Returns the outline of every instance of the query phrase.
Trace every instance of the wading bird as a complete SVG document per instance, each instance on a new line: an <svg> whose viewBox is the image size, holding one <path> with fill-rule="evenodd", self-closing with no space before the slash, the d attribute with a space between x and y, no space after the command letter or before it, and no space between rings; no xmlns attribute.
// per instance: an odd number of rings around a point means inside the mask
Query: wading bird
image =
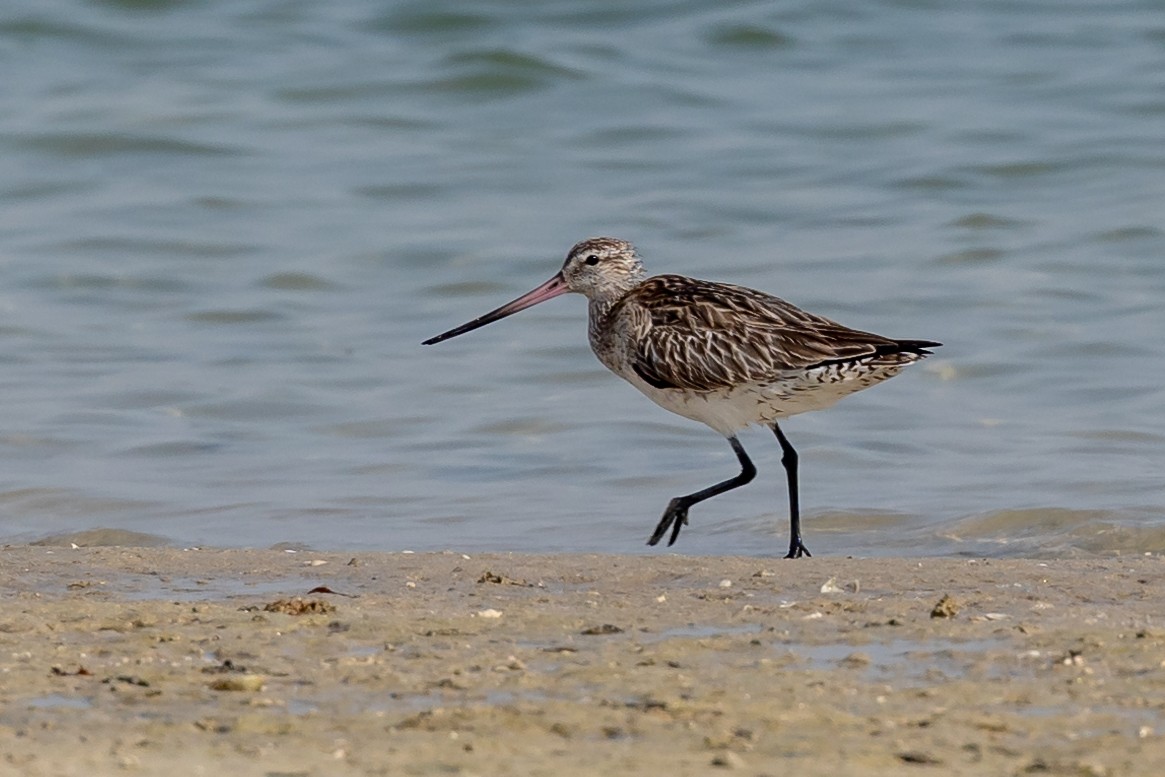
<svg viewBox="0 0 1165 777"><path fill-rule="evenodd" d="M588 335L591 348L602 363L663 408L706 425L725 436L742 466L739 475L670 501L648 544L655 545L670 531L669 546L675 543L693 505L753 481L757 471L736 435L747 426L761 423L772 429L782 449L789 496L790 542L786 559L810 555L801 538L796 453L777 421L799 413L826 408L848 395L892 377L904 367L925 357L941 343L925 340L899 340L849 328L757 290L674 275L647 277L633 244L620 239L601 237L581 241L570 250L560 271L549 280L516 300L422 343L427 346L455 337L562 294L581 293L588 299Z"/></svg>

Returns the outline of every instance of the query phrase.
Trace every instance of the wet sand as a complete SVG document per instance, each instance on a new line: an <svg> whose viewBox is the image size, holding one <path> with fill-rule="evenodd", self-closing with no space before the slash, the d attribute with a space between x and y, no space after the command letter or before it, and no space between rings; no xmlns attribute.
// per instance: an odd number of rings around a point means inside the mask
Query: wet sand
<svg viewBox="0 0 1165 777"><path fill-rule="evenodd" d="M1159 775L1165 760L1165 562L1158 556L1087 560L781 559L657 556L407 554L18 546L0 550L0 775L209 774L224 775L704 775L728 772L750 775Z"/></svg>

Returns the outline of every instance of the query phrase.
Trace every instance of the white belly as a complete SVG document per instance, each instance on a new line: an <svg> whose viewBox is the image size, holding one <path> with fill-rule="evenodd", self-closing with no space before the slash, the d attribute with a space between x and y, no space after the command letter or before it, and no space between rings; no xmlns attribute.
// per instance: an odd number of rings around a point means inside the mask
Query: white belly
<svg viewBox="0 0 1165 777"><path fill-rule="evenodd" d="M706 425L726 436L730 436L750 425L757 424L769 425L783 418L805 412L828 408L844 397L896 375L903 365L888 365L842 372L834 365L803 372L796 372L776 381L760 384L749 384L708 392L692 391L681 389L662 389L651 386L634 374L622 376L654 402L669 411Z"/></svg>

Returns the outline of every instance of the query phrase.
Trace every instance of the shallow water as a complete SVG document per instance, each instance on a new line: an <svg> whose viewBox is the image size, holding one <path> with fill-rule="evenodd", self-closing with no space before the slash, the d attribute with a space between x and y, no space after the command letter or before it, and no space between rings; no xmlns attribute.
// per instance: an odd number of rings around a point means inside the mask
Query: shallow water
<svg viewBox="0 0 1165 777"><path fill-rule="evenodd" d="M34 540L96 529L109 542L139 531L171 544L641 552L667 499L734 474L735 458L718 435L659 409L603 370L586 347L583 301L568 297L432 349L418 342L523 293L550 275L575 240L607 233L636 241L650 268L755 286L861 329L946 343L936 356L885 385L784 425L801 454L806 543L816 554L1063 554L1165 550L1163 335L1165 172L1165 22L1156 3L731 2L727 3L407 2L262 3L41 0L11 3L1 19L0 170L0 330L0 541ZM742 437L762 471L755 484L696 508L676 551L778 555L785 546L784 487L776 444L763 429Z"/></svg>

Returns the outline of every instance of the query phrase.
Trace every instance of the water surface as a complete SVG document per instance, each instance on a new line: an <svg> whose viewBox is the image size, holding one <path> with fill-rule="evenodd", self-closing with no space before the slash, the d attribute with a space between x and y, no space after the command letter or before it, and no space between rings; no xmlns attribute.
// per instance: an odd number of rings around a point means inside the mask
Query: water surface
<svg viewBox="0 0 1165 777"><path fill-rule="evenodd" d="M181 2L17 0L0 17L0 203L0 542L135 531L171 544L344 548L650 552L642 546L668 499L734 474L735 458L717 434L660 410L602 368L586 347L583 301L568 297L432 349L418 343L525 291L550 276L575 240L604 233L636 241L650 268L759 287L860 329L947 343L936 356L885 385L784 425L801 454L806 543L816 554L1065 554L1165 550L1163 314L1165 291L1165 22L1157 3L721 2L371 2ZM743 435L762 472L754 484L695 509L679 552L779 554L785 546L784 489L777 444L764 429Z"/></svg>

